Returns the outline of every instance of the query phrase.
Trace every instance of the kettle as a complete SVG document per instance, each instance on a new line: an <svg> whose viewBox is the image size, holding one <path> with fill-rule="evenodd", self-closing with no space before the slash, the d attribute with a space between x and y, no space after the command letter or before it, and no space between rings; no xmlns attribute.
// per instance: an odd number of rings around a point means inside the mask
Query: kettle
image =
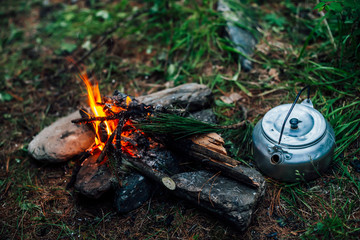
<svg viewBox="0 0 360 240"><path fill-rule="evenodd" d="M253 141L254 159L261 172L268 176L281 181L288 182L306 181L315 179L326 170L330 163L335 149L335 135L333 129L320 112L315 109L310 99L310 87L306 85L298 94L295 100L292 104L284 104L276 107L267 112L261 120L257 124L254 129L252 137ZM301 94L306 88L308 91L307 98L300 104L296 104Z"/></svg>

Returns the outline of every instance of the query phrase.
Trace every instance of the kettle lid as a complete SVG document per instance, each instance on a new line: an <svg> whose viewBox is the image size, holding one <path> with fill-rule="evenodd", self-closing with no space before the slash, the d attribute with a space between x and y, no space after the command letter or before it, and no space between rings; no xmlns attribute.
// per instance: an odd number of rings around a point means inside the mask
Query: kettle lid
<svg viewBox="0 0 360 240"><path fill-rule="evenodd" d="M311 104L303 102L302 104L296 104L287 121L285 124L284 130L280 144L289 147L297 147L295 148L304 147L314 144L324 136L327 126L326 121L320 112L313 108ZM278 143L282 126L292 104L285 104L276 107L267 112L262 121L262 131L267 139L273 142Z"/></svg>

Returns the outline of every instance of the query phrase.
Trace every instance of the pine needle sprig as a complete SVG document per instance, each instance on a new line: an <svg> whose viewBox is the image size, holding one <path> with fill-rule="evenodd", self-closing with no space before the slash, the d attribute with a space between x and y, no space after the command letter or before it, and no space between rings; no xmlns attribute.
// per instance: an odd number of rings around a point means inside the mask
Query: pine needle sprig
<svg viewBox="0 0 360 240"><path fill-rule="evenodd" d="M214 124L206 123L195 119L189 118L184 117L173 114L164 113L160 113L153 116L151 116L147 119L136 124L136 128L137 127L146 133L157 134L167 134L179 139L188 137L192 135L199 134L213 133L214 132L220 134L229 131L233 131L244 127L248 124L245 120L237 124L227 126L223 126Z"/></svg>

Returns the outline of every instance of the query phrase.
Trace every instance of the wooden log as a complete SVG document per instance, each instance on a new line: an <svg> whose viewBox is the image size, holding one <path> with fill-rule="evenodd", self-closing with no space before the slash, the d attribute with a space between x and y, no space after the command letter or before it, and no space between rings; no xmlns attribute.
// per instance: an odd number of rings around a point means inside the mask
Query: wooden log
<svg viewBox="0 0 360 240"><path fill-rule="evenodd" d="M253 187L259 187L259 183L255 181L243 172L241 169L230 166L227 165L220 162L213 161L212 159L207 158L204 156L205 157L202 161L202 164L206 165L210 170L218 171L220 170L223 176L228 177Z"/></svg>
<svg viewBox="0 0 360 240"><path fill-rule="evenodd" d="M209 107L212 101L212 94L210 89L205 85L198 84L194 83L188 83L172 88L167 89L154 93L147 95L142 96L135 98L140 102L149 105L155 106L159 104L165 107L171 107L169 106L184 108L191 112Z"/></svg>
<svg viewBox="0 0 360 240"><path fill-rule="evenodd" d="M202 134L198 136L191 138L192 141L197 144L215 152L217 152L224 155L227 155L226 149L224 147L224 141L222 137L219 134L215 133L211 133L207 134Z"/></svg>
<svg viewBox="0 0 360 240"><path fill-rule="evenodd" d="M170 141L168 143L168 147L180 154L185 155L190 158L197 162L202 164L211 170L216 171L221 171L222 175L233 179L250 186L258 188L259 184L256 180L250 177L242 171L242 169L238 167L239 162L232 158L223 154L217 153L195 143L188 139L184 139L186 140Z"/></svg>
<svg viewBox="0 0 360 240"><path fill-rule="evenodd" d="M240 231L245 230L250 224L252 216L256 209L257 204L265 192L265 181L259 172L253 172L252 176L257 179L260 184L258 188L250 187L244 184L240 184L236 181L221 175L215 173L202 170L203 171L189 172L184 172L171 176L176 183L176 190L171 193L194 204L194 206L199 207L215 215L219 219L233 225Z"/></svg>
<svg viewBox="0 0 360 240"><path fill-rule="evenodd" d="M166 174L156 170L149 166L143 162L141 160L129 157L124 157L123 160L125 159L127 162L144 176L149 178L160 184L164 186L168 189L170 190L174 190L176 189L176 185L172 178L170 177Z"/></svg>
<svg viewBox="0 0 360 240"><path fill-rule="evenodd" d="M189 139L182 139L184 140L173 141L169 141L169 143L170 147L181 152L192 155L197 155L196 159L197 158L201 158L201 156L205 156L212 159L216 161L222 162L231 166L235 166L239 165L239 161L236 160L228 156L211 150L207 148L196 143ZM200 159L201 160L204 158Z"/></svg>

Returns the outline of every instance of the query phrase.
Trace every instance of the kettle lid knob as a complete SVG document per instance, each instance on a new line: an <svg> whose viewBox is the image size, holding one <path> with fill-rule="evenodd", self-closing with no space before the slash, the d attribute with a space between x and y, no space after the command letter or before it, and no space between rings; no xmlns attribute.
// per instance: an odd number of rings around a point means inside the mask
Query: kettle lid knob
<svg viewBox="0 0 360 240"><path fill-rule="evenodd" d="M303 121L301 121L296 118L291 118L289 122L290 124L291 129L297 129L298 128L298 124L301 122Z"/></svg>

